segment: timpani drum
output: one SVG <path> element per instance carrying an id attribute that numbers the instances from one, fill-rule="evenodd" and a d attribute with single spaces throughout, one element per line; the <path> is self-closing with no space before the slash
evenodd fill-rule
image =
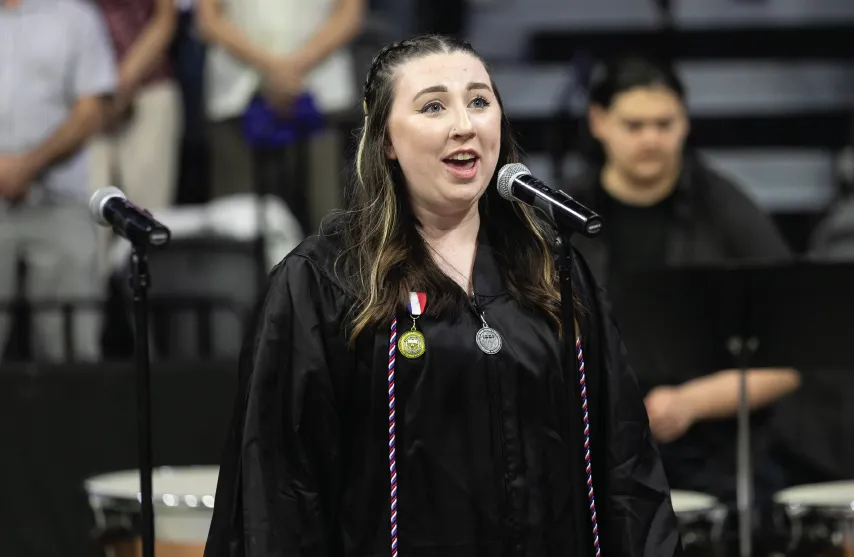
<path id="1" fill-rule="evenodd" d="M 671 499 L 673 508 L 678 520 L 685 557 L 722 557 L 724 552 L 723 541 L 723 531 L 727 515 L 727 510 L 715 497 L 705 494 L 691 491 L 671 490 Z"/>
<path id="2" fill-rule="evenodd" d="M 854 481 L 834 482 L 794 486 L 776 493 L 774 500 L 777 509 L 782 511 L 787 523 L 788 555 L 792 557 L 854 557 Z"/>
<path id="3" fill-rule="evenodd" d="M 156 468 L 152 472 L 152 487 L 154 503 L 155 553 L 159 557 L 202 557 L 212 518 L 216 485 L 219 467 Z M 99 540 L 110 557 L 139 557 L 141 553 L 141 504 L 139 470 L 127 470 L 92 477 L 84 483 L 99 534 Z"/>

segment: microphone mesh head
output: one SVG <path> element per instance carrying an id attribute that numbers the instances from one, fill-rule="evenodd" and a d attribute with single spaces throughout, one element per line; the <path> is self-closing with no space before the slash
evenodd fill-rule
<path id="1" fill-rule="evenodd" d="M 524 164 L 518 163 L 511 163 L 503 166 L 499 172 L 497 182 L 497 188 L 501 196 L 508 200 L 514 200 L 511 185 L 516 178 L 521 175 L 530 175 L 530 170 Z"/>
<path id="2" fill-rule="evenodd" d="M 90 199 L 89 208 L 91 217 L 99 224 L 105 226 L 110 226 L 103 215 L 103 206 L 109 199 L 117 197 L 124 199 L 126 198 L 122 191 L 115 187 L 109 186 L 96 191 Z"/>

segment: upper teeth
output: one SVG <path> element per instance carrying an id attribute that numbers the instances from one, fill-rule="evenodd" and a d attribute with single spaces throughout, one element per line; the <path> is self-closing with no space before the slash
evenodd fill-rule
<path id="1" fill-rule="evenodd" d="M 475 158 L 474 154 L 468 153 L 460 153 L 449 157 L 453 160 L 470 160 Z"/>

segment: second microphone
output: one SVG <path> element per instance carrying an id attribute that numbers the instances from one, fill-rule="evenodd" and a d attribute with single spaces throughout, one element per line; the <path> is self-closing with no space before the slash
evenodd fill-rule
<path id="1" fill-rule="evenodd" d="M 127 199 L 120 189 L 113 187 L 107 187 L 96 191 L 90 200 L 89 207 L 92 218 L 100 225 L 110 227 L 118 234 L 136 246 L 161 246 L 166 244 L 170 239 L 171 234 L 168 228 L 153 218 L 150 213 L 137 207 Z"/>

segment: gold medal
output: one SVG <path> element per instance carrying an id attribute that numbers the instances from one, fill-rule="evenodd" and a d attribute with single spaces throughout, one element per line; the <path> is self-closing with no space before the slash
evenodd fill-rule
<path id="1" fill-rule="evenodd" d="M 403 334 L 398 341 L 398 351 L 407 358 L 412 359 L 418 358 L 424 354 L 426 350 L 426 341 L 424 335 L 416 329 L 416 321 L 423 311 L 426 306 L 426 294 L 419 292 L 410 292 L 410 297 L 407 308 L 413 321 L 411 330 Z"/>
<path id="2" fill-rule="evenodd" d="M 426 343 L 423 334 L 415 329 L 413 324 L 413 329 L 407 332 L 401 336 L 398 342 L 398 349 L 406 358 L 413 359 L 417 358 L 424 354 L 426 350 Z"/>

